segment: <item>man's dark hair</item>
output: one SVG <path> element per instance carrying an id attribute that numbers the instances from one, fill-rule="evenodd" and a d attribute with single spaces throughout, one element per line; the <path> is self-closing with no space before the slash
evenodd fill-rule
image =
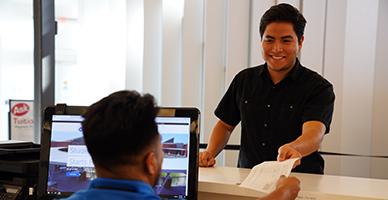
<path id="1" fill-rule="evenodd" d="M 91 105 L 83 115 L 84 120 L 82 125 L 85 143 L 94 162 L 101 167 L 108 168 L 112 166 L 123 164 L 136 164 L 137 156 L 147 149 L 152 147 L 159 142 L 159 135 L 155 121 L 158 110 L 153 96 L 149 94 L 141 95 L 135 91 L 119 91 L 112 94 Z"/>
<path id="2" fill-rule="evenodd" d="M 293 28 L 298 38 L 298 41 L 300 41 L 304 33 L 305 25 L 306 25 L 306 21 L 302 14 L 299 11 L 299 10 L 292 6 L 288 4 L 283 3 L 281 4 L 275 5 L 265 12 L 261 19 L 259 28 L 261 39 L 267 26 L 267 25 L 273 22 L 287 22 L 293 24 Z"/>

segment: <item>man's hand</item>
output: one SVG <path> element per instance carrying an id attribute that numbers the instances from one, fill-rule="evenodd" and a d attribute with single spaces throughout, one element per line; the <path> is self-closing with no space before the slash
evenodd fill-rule
<path id="1" fill-rule="evenodd" d="M 302 163 L 301 162 L 302 155 L 290 145 L 288 144 L 286 144 L 282 146 L 278 149 L 278 156 L 277 160 L 280 161 L 282 161 L 293 158 L 300 158 L 294 163 L 293 168 L 294 168 Z"/>
<path id="2" fill-rule="evenodd" d="M 265 197 L 260 198 L 260 200 L 275 200 L 273 199 L 280 200 L 292 200 L 296 199 L 300 190 L 300 181 L 295 177 L 286 177 L 283 175 L 281 175 L 277 182 L 276 189 Z"/>
<path id="3" fill-rule="evenodd" d="M 204 151 L 199 153 L 199 166 L 202 167 L 209 167 L 213 166 L 216 162 L 214 157 L 208 152 L 206 151 Z"/>
<path id="4" fill-rule="evenodd" d="M 284 192 L 287 193 L 290 198 L 291 199 L 295 199 L 297 196 L 300 190 L 300 181 L 295 177 L 285 177 L 283 174 L 279 179 L 277 183 L 277 188 L 285 188 Z"/>

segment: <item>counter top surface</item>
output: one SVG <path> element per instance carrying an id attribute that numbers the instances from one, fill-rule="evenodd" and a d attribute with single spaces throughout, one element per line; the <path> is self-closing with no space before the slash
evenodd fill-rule
<path id="1" fill-rule="evenodd" d="M 388 180 L 363 178 L 340 176 L 297 173 L 291 173 L 291 176 L 296 176 L 301 182 L 301 191 L 299 194 L 305 198 L 313 196 L 317 199 L 337 199 L 333 197 L 343 197 L 342 199 L 351 199 L 346 197 L 355 197 L 352 199 L 388 199 Z M 261 192 L 239 187 L 239 184 L 248 176 L 250 169 L 227 167 L 217 167 L 204 168 L 200 166 L 199 171 L 199 192 L 205 192 L 245 196 L 252 197 L 261 197 L 265 195 Z"/>

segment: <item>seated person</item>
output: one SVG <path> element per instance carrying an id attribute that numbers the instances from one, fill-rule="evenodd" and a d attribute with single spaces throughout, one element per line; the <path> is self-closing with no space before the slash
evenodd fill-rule
<path id="1" fill-rule="evenodd" d="M 154 186 L 160 177 L 163 158 L 163 154 L 161 142 L 161 137 L 158 132 L 155 120 L 158 110 L 153 96 L 147 94 L 141 95 L 135 91 L 120 91 L 112 94 L 91 105 L 83 115 L 84 119 L 82 123 L 83 132 L 86 145 L 94 163 L 96 172 L 98 178 L 92 180 L 87 190 L 82 190 L 75 193 L 67 199 L 69 200 L 84 199 L 113 199 L 117 200 L 126 199 L 153 199 L 160 200 L 159 196 L 155 195 L 152 186 Z M 276 190 L 263 199 L 295 199 L 300 189 L 299 186 L 299 180 L 294 177 L 280 177 Z"/>

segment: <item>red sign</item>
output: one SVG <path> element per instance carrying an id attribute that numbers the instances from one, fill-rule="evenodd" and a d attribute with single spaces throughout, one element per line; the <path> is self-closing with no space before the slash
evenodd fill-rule
<path id="1" fill-rule="evenodd" d="M 22 116 L 26 114 L 30 110 L 29 106 L 25 103 L 19 103 L 12 107 L 11 112 L 13 115 L 18 116 Z"/>

